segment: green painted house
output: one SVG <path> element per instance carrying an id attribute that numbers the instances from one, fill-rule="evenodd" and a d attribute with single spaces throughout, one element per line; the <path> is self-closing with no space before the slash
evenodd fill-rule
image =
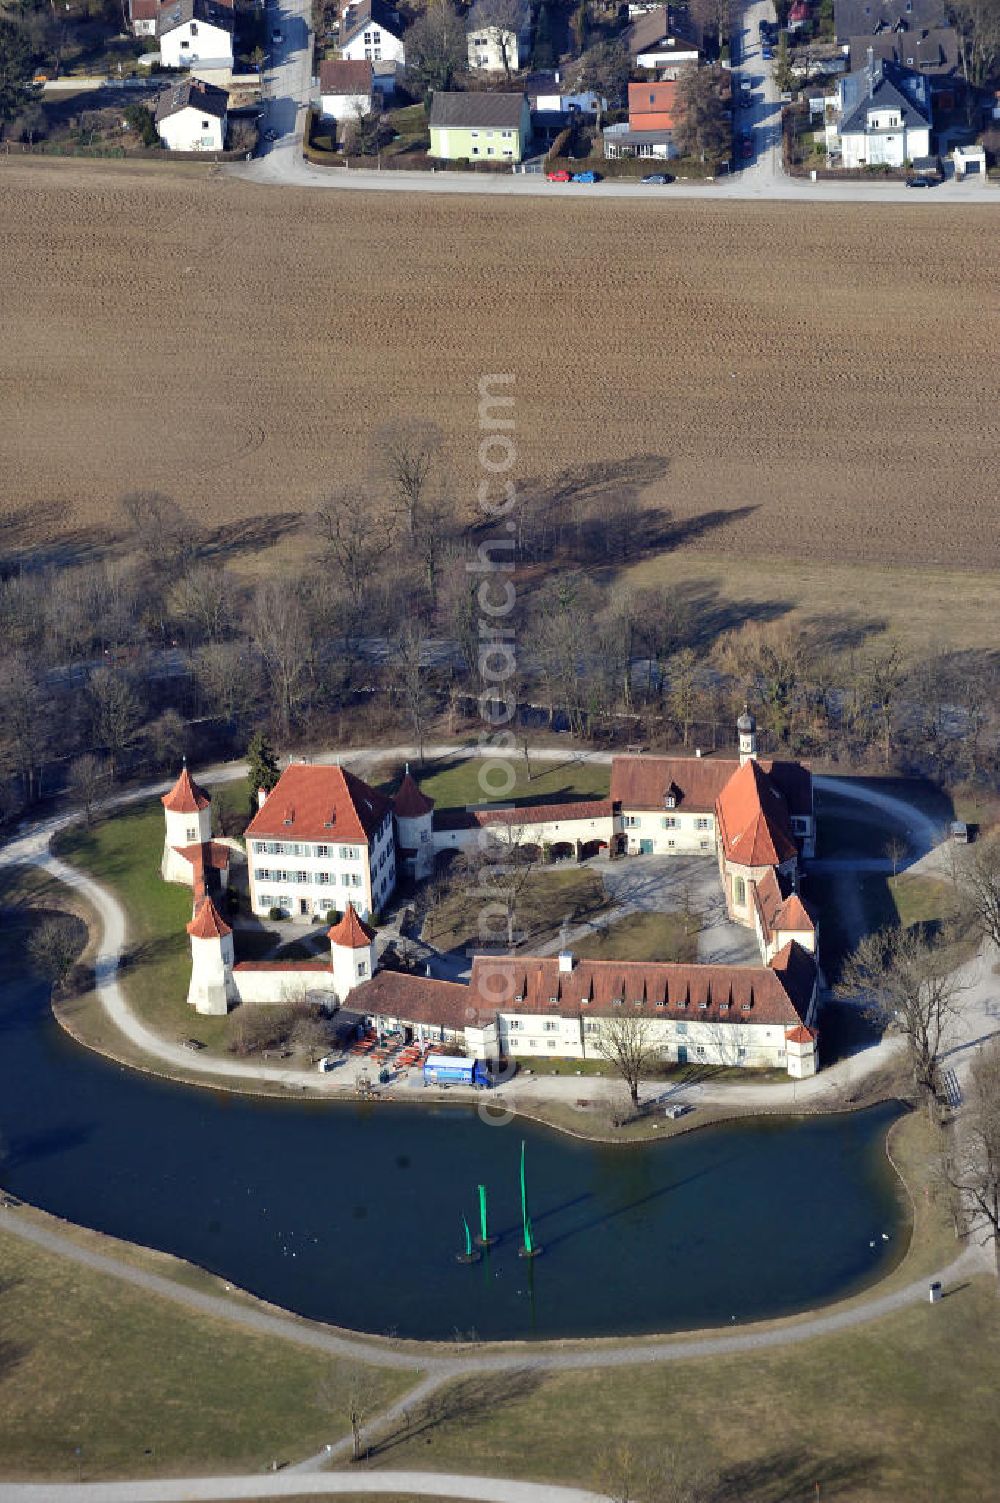
<path id="1" fill-rule="evenodd" d="M 531 132 L 529 104 L 524 93 L 461 92 L 436 92 L 433 96 L 430 113 L 430 156 L 450 160 L 519 162 L 526 151 Z"/>

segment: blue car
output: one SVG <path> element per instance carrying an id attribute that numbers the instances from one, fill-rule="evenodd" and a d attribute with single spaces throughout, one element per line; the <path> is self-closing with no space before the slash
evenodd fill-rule
<path id="1" fill-rule="evenodd" d="M 600 175 L 594 171 L 590 170 L 575 174 L 573 174 L 572 181 L 577 183 L 592 184 L 596 183 L 600 181 Z"/>
<path id="2" fill-rule="evenodd" d="M 763 45 L 761 55 L 764 60 L 773 60 L 774 56 L 773 48 L 769 45 Z"/>

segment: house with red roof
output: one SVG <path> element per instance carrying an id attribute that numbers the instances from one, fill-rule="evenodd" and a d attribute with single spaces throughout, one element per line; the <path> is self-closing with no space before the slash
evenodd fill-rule
<path id="1" fill-rule="evenodd" d="M 351 903 L 363 919 L 381 911 L 396 886 L 396 850 L 391 800 L 340 766 L 299 762 L 286 767 L 270 794 L 262 794 L 259 809 L 245 831 L 252 912 L 265 917 L 277 909 L 286 917 L 312 922 Z"/>

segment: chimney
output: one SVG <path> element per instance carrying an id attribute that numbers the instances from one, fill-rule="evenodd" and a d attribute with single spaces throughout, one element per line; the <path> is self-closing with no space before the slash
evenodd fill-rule
<path id="1" fill-rule="evenodd" d="M 875 86 L 874 50 L 871 46 L 867 49 L 868 71 L 869 99 L 873 98 Z"/>
<path id="2" fill-rule="evenodd" d="M 574 957 L 571 951 L 565 950 L 561 950 L 558 956 L 559 973 L 571 973 L 574 968 Z"/>
<path id="3" fill-rule="evenodd" d="M 259 809 L 263 807 L 268 795 L 266 790 L 262 787 L 259 787 L 257 792 L 258 804 Z"/>

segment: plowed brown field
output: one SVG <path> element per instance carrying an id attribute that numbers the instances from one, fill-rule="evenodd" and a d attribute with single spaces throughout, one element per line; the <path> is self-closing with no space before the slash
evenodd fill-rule
<path id="1" fill-rule="evenodd" d="M 117 524 L 118 497 L 141 486 L 169 491 L 201 520 L 265 519 L 310 509 L 326 490 L 365 471 L 371 432 L 397 416 L 426 415 L 446 429 L 459 481 L 475 476 L 477 381 L 484 372 L 515 372 L 520 477 L 611 466 L 681 518 L 719 509 L 736 514 L 685 545 L 724 554 L 992 568 L 998 561 L 998 212 L 985 208 L 725 204 L 658 197 L 656 202 L 502 200 L 267 189 L 195 170 L 6 160 L 0 163 L 0 467 L 4 554 L 62 532 L 83 541 Z"/>

